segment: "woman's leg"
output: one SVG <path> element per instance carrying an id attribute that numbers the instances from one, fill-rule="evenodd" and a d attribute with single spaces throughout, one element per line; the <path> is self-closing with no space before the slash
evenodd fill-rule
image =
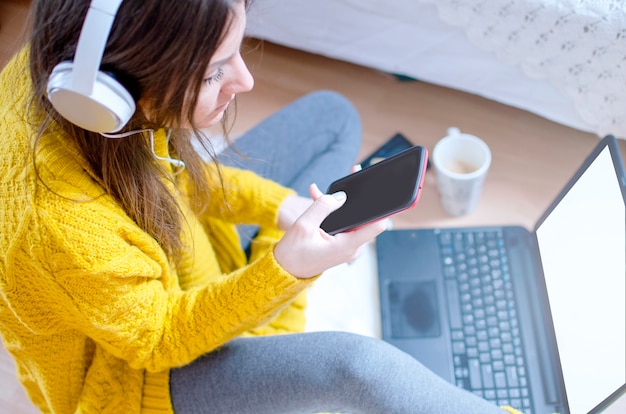
<path id="1" fill-rule="evenodd" d="M 331 182 L 349 173 L 356 161 L 356 157 L 360 149 L 362 129 L 359 115 L 353 105 L 341 95 L 330 91 L 319 91 L 307 95 L 286 106 L 263 121 L 236 140 L 235 145 L 236 151 L 228 147 L 218 158 L 223 165 L 235 166 L 253 171 L 259 175 L 294 189 L 299 195 L 309 197 L 309 184 L 316 183 L 321 190 L 325 191 Z M 238 227 L 243 250 L 248 250 L 251 241 L 259 231 L 257 226 L 243 225 Z"/>
<path id="2" fill-rule="evenodd" d="M 309 333 L 236 339 L 187 366 L 172 370 L 170 380 L 173 407 L 177 414 L 212 413 L 264 414 L 314 413 L 321 412 L 408 414 L 456 413 L 471 414 L 505 414 L 498 407 L 444 381 L 407 354 L 380 340 L 348 333 L 334 332 Z"/>
<path id="3" fill-rule="evenodd" d="M 360 148 L 362 131 L 359 115 L 351 103 L 337 93 L 329 91 L 320 91 L 306 95 L 280 110 L 241 136 L 235 143 L 235 148 L 245 156 L 243 158 L 231 149 L 226 149 L 218 158 L 222 164 L 236 166 L 253 171 L 262 176 L 294 189 L 302 196 L 308 196 L 308 186 L 315 182 L 323 192 L 332 181 L 349 173 L 350 169 L 354 164 Z"/>

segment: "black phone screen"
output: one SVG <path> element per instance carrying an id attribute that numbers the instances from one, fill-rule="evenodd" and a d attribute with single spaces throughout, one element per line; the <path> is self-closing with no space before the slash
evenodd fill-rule
<path id="1" fill-rule="evenodd" d="M 343 206 L 329 215 L 322 223 L 321 228 L 329 234 L 333 234 L 348 230 L 403 210 L 412 206 L 417 198 L 425 169 L 427 157 L 427 151 L 422 146 L 414 146 L 396 155 L 336 181 L 329 186 L 327 193 L 331 194 L 342 190 L 347 194 L 347 199 Z"/>

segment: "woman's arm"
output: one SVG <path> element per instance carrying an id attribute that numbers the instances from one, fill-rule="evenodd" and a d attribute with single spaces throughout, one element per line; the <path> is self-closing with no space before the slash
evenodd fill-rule
<path id="1" fill-rule="evenodd" d="M 294 191 L 272 181 L 261 177 L 252 172 L 231 167 L 220 166 L 218 171 L 214 164 L 208 164 L 207 175 L 209 182 L 209 191 L 205 215 L 209 217 L 217 217 L 224 221 L 239 224 L 253 224 L 261 226 L 277 226 L 279 222 L 279 209 L 287 197 L 296 193 Z"/>
<path id="2" fill-rule="evenodd" d="M 7 257 L 3 291 L 17 317 L 32 331 L 47 335 L 83 335 L 92 339 L 113 355 L 128 362 L 132 368 L 158 371 L 188 363 L 246 331 L 263 324 L 288 305 L 311 282 L 294 278 L 276 262 L 271 249 L 247 266 L 227 274 L 216 273 L 200 287 L 187 290 L 180 289 L 176 271 L 156 241 L 142 231 L 119 209 L 102 198 L 97 203 L 78 203 L 66 200 L 58 204 L 38 209 L 14 236 L 14 243 Z M 190 266 L 199 273 L 212 266 L 209 259 L 204 264 L 200 254 Z"/>

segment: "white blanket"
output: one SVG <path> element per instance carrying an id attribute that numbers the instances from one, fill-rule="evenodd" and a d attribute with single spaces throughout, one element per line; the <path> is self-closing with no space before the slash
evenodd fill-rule
<path id="1" fill-rule="evenodd" d="M 621 0 L 421 0 L 436 5 L 442 20 L 452 25 L 462 27 L 472 42 L 482 48 L 493 52 L 502 62 L 520 66 L 526 75 L 535 78 L 546 79 L 562 93 L 573 100 L 580 116 L 593 127 L 600 136 L 611 133 L 626 138 L 626 3 Z"/>
<path id="2" fill-rule="evenodd" d="M 252 36 L 299 49 L 452 88 L 476 94 L 509 105 L 523 109 L 568 126 L 602 135 L 612 133 L 621 138 L 626 138 L 626 3 L 620 0 L 291 0 L 254 0 L 249 15 L 247 33 Z"/>

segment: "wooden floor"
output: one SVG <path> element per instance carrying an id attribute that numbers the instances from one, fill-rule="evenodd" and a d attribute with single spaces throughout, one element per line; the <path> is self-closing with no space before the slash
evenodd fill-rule
<path id="1" fill-rule="evenodd" d="M 361 156 L 367 154 L 397 132 L 401 132 L 414 143 L 423 145 L 431 150 L 438 139 L 446 135 L 447 128 L 454 126 L 484 139 L 492 148 L 493 161 L 476 213 L 460 218 L 450 218 L 440 207 L 433 174 L 428 174 L 422 197 L 417 207 L 394 218 L 395 228 L 419 226 L 453 226 L 471 224 L 519 224 L 530 228 L 598 141 L 598 136 L 562 126 L 526 112 L 465 93 L 421 82 L 403 82 L 389 74 L 251 39 L 247 45 L 246 59 L 257 81 L 254 90 L 239 97 L 235 133 L 242 132 L 282 106 L 304 94 L 318 89 L 331 89 L 342 93 L 354 103 L 362 116 L 364 132 Z M 0 68 L 18 46 L 29 0 L 0 0 Z M 21 391 L 0 387 L 0 412 L 23 413 L 29 410 Z M 3 350 L 0 354 L 0 384 L 12 383 L 13 367 Z M 622 399 L 620 406 L 605 413 L 626 413 L 626 399 Z M 626 142 L 620 141 L 621 152 L 626 155 Z"/>
<path id="2" fill-rule="evenodd" d="M 448 128 L 454 126 L 484 139 L 491 147 L 493 158 L 492 164 L 477 211 L 468 217 L 449 218 L 440 207 L 433 174 L 427 175 L 427 182 L 418 206 L 394 219 L 396 227 L 475 224 L 513 223 L 531 227 L 544 210 L 599 140 L 597 136 L 560 125 L 523 111 L 469 94 L 421 82 L 402 82 L 393 76 L 362 67 L 274 45 L 252 40 L 247 58 L 257 83 L 253 91 L 239 96 L 238 129 L 243 130 L 290 101 L 308 92 L 320 89 L 332 89 L 340 92 L 354 102 L 361 114 L 364 126 L 364 140 L 360 155 L 365 155 L 397 132 L 401 132 L 414 143 L 424 145 L 431 151 L 438 139 L 445 136 Z M 626 149 L 626 142 L 620 141 L 622 152 Z"/>

